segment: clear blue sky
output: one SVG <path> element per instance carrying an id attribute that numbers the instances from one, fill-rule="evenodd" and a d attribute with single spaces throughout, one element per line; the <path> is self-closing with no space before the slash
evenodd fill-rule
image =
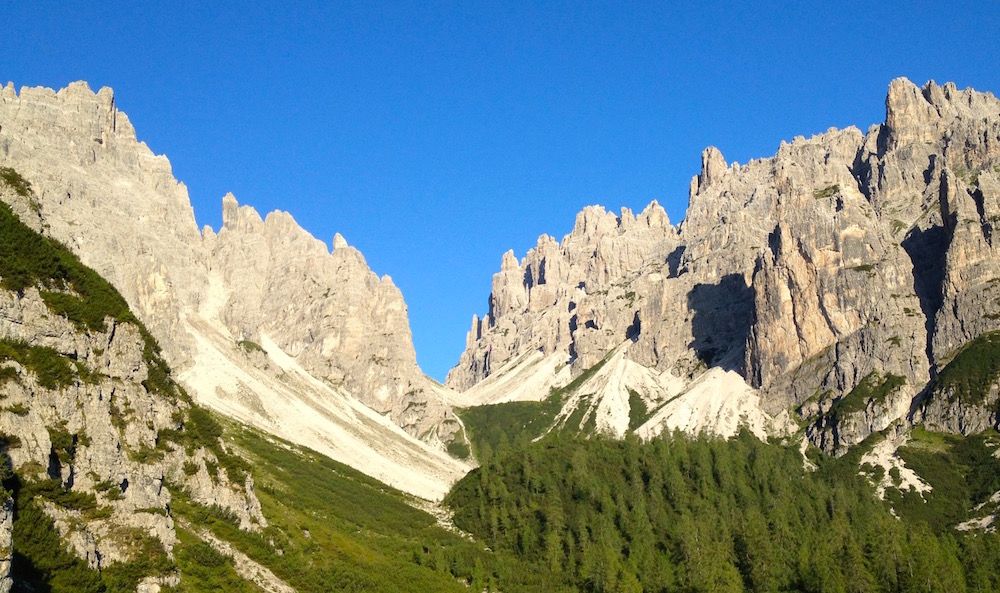
<path id="1" fill-rule="evenodd" d="M 543 232 L 560 238 L 571 229 L 576 213 L 588 203 L 639 210 L 656 198 L 676 222 L 684 217 L 689 179 L 698 172 L 702 148 L 717 145 L 729 161 L 772 156 L 781 140 L 853 124 L 863 129 L 883 120 L 885 91 L 891 78 L 905 75 L 919 84 L 931 79 L 1000 93 L 1000 10 L 996 3 L 762 3 L 692 2 L 686 9 L 665 3 L 507 2 L 327 2 L 233 7 L 219 2 L 167 2 L 150 9 L 119 2 L 0 2 L 0 82 L 59 88 L 76 79 L 115 88 L 118 107 L 130 115 L 141 140 L 170 159 L 176 177 L 188 186 L 199 224 L 221 225 L 221 198 L 228 190 L 260 211 L 287 210 L 309 231 L 329 244 L 337 231 L 361 251 L 376 274 L 390 274 L 406 298 L 419 362 L 428 374 L 440 380 L 459 358 L 472 315 L 486 310 L 491 278 L 507 248 L 522 257 Z"/>

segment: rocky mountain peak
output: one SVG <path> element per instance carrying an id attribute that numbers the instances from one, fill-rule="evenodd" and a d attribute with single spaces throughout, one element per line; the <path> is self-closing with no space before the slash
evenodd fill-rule
<path id="1" fill-rule="evenodd" d="M 939 110 L 929 101 L 928 96 L 939 95 L 935 92 L 928 92 L 927 94 L 906 78 L 897 78 L 890 83 L 886 101 L 886 117 L 885 124 L 893 137 L 895 146 L 919 139 L 921 135 L 917 134 L 906 136 L 900 136 L 907 129 L 930 125 L 940 117 Z M 930 90 L 934 82 L 929 82 L 925 89 Z M 930 139 L 926 134 L 923 138 Z"/>
<path id="2" fill-rule="evenodd" d="M 698 178 L 698 189 L 700 190 L 708 188 L 726 172 L 728 166 L 720 150 L 714 146 L 710 146 L 703 151 L 702 156 L 702 161 L 701 172 Z"/>
<path id="3" fill-rule="evenodd" d="M 345 238 L 339 233 L 336 233 L 333 240 L 332 244 L 334 250 L 343 249 L 349 247 L 349 245 Z"/>
<path id="4" fill-rule="evenodd" d="M 667 213 L 663 207 L 654 199 L 644 208 L 636 218 L 636 220 L 649 227 L 654 228 L 663 228 L 672 227 Z"/>
<path id="5" fill-rule="evenodd" d="M 584 208 L 577 216 L 571 235 L 575 237 L 584 237 L 593 238 L 597 236 L 609 234 L 615 232 L 619 225 L 619 218 L 613 213 L 606 211 L 604 207 L 597 205 L 592 205 Z"/>
<path id="6" fill-rule="evenodd" d="M 403 297 L 388 277 L 377 278 L 358 251 L 335 237 L 333 250 L 300 227 L 289 213 L 275 212 L 264 217 L 229 193 L 222 200 L 223 225 L 218 231 L 198 229 L 185 187 L 173 178 L 168 160 L 137 141 L 130 123 L 116 107 L 110 88 L 94 94 L 84 82 L 59 90 L 5 87 L 0 95 L 0 165 L 13 167 L 34 185 L 45 232 L 69 246 L 118 289 L 159 342 L 181 381 L 198 401 L 352 465 L 373 468 L 387 481 L 422 496 L 439 497 L 465 465 L 446 456 L 441 443 L 457 431 L 441 391 L 417 366 Z M 418 435 L 432 444 L 417 443 Z"/>
<path id="7" fill-rule="evenodd" d="M 501 261 L 501 271 L 507 271 L 516 270 L 519 265 L 517 258 L 513 250 L 509 250 L 503 254 Z"/>
<path id="8" fill-rule="evenodd" d="M 939 85 L 930 80 L 921 89 L 904 77 L 891 81 L 886 101 L 886 126 L 888 134 L 888 147 L 897 148 L 913 143 L 934 143 L 948 125 L 954 120 L 964 120 L 976 125 L 995 119 L 1000 103 L 992 93 L 978 92 L 972 89 L 958 90 L 954 83 Z"/>
<path id="9" fill-rule="evenodd" d="M 886 99 L 886 121 L 864 133 L 853 127 L 781 143 L 774 156 L 730 167 L 716 147 L 703 151 L 701 173 L 692 180 L 689 207 L 682 223 L 676 231 L 653 203 L 641 214 L 650 224 L 637 224 L 627 209 L 618 217 L 592 205 L 579 212 L 573 229 L 556 249 L 541 240 L 514 271 L 512 258 L 494 278 L 491 314 L 470 331 L 467 349 L 447 382 L 464 391 L 508 364 L 524 372 L 516 363 L 538 349 L 545 355 L 563 352 L 575 377 L 626 343 L 628 359 L 661 375 L 656 381 L 696 383 L 706 367 L 741 374 L 765 410 L 773 415 L 790 408 L 812 423 L 809 437 L 828 451 L 840 452 L 910 413 L 940 368 L 962 345 L 1000 326 L 1000 312 L 993 301 L 1000 273 L 993 245 L 994 222 L 1000 207 L 1000 104 L 992 94 L 929 82 L 921 89 L 904 78 L 891 82 Z M 620 393 L 607 395 L 620 404 L 629 398 Z"/>

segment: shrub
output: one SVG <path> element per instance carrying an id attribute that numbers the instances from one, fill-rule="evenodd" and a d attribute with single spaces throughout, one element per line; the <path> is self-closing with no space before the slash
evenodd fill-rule
<path id="1" fill-rule="evenodd" d="M 982 404 L 991 387 L 1000 377 L 1000 330 L 982 334 L 962 347 L 937 376 L 932 392 L 932 397 L 939 397 L 943 394 L 947 395 L 949 403 L 960 401 L 967 404 L 976 405 Z"/>
<path id="2" fill-rule="evenodd" d="M 62 355 L 53 348 L 40 346 L 30 346 L 22 341 L 6 339 L 0 339 L 0 361 L 13 360 L 20 364 L 35 375 L 40 386 L 49 389 L 71 386 L 76 378 L 76 367 L 70 359 Z"/>
<path id="3" fill-rule="evenodd" d="M 26 180 L 15 170 L 9 167 L 0 167 L 0 180 L 15 191 L 19 195 L 23 197 L 30 197 L 32 194 L 31 184 Z"/>
<path id="4" fill-rule="evenodd" d="M 839 184 L 835 184 L 826 187 L 822 189 L 815 190 L 813 193 L 813 197 L 816 199 L 824 199 L 832 197 L 840 192 L 840 188 Z"/>
<path id="5" fill-rule="evenodd" d="M 258 352 L 265 353 L 264 349 L 257 343 L 249 340 L 243 340 L 238 342 L 238 344 L 246 353 Z"/>
<path id="6" fill-rule="evenodd" d="M 447 443 L 446 448 L 449 454 L 459 459 L 467 459 L 471 453 L 469 446 L 466 442 L 458 438 L 457 438 Z"/>
<path id="7" fill-rule="evenodd" d="M 65 464 L 71 464 L 74 460 L 78 441 L 76 436 L 61 428 L 57 429 L 51 427 L 47 427 L 53 452 L 55 452 L 60 461 Z"/>
<path id="8" fill-rule="evenodd" d="M 830 410 L 830 414 L 839 418 L 865 409 L 870 402 L 883 403 L 890 394 L 905 384 L 906 379 L 901 376 L 890 374 L 883 376 L 875 370 L 867 375 L 846 395 L 835 402 Z"/>

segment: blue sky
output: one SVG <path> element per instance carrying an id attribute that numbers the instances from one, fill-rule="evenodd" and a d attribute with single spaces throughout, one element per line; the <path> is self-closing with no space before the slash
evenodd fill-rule
<path id="1" fill-rule="evenodd" d="M 576 213 L 589 203 L 637 211 L 656 198 L 676 223 L 684 217 L 689 179 L 698 172 L 701 150 L 711 144 L 739 163 L 774 154 L 780 141 L 853 124 L 863 129 L 883 120 L 885 92 L 890 79 L 903 75 L 922 85 L 928 78 L 1000 93 L 1000 11 L 995 3 L 733 3 L 451 2 L 265 3 L 173 2 L 147 8 L 120 2 L 0 2 L 0 82 L 59 88 L 76 79 L 115 88 L 117 106 L 130 116 L 141 140 L 170 159 L 176 177 L 188 186 L 199 224 L 221 225 L 221 198 L 228 190 L 260 211 L 287 210 L 309 231 L 329 244 L 336 231 L 361 250 L 375 273 L 391 275 L 407 301 L 418 359 L 425 372 L 440 380 L 458 360 L 473 313 L 485 313 L 491 280 L 508 248 L 521 258 L 543 232 L 560 238 L 571 229 Z"/>

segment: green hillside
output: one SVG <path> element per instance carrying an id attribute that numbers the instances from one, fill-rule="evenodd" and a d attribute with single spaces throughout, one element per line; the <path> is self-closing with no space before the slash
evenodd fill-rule
<path id="1" fill-rule="evenodd" d="M 516 568 L 523 574 L 548 574 L 545 591 L 995 591 L 1000 583 L 1000 538 L 995 534 L 967 535 L 926 522 L 908 511 L 901 520 L 892 515 L 888 504 L 877 499 L 870 483 L 857 472 L 857 459 L 826 459 L 818 471 L 805 471 L 801 455 L 794 449 L 760 442 L 747 432 L 731 440 L 666 435 L 645 444 L 631 438 L 619 441 L 602 438 L 581 439 L 555 435 L 494 458 L 459 482 L 446 500 L 455 513 L 455 523 L 495 550 L 511 552 L 522 564 Z"/>

